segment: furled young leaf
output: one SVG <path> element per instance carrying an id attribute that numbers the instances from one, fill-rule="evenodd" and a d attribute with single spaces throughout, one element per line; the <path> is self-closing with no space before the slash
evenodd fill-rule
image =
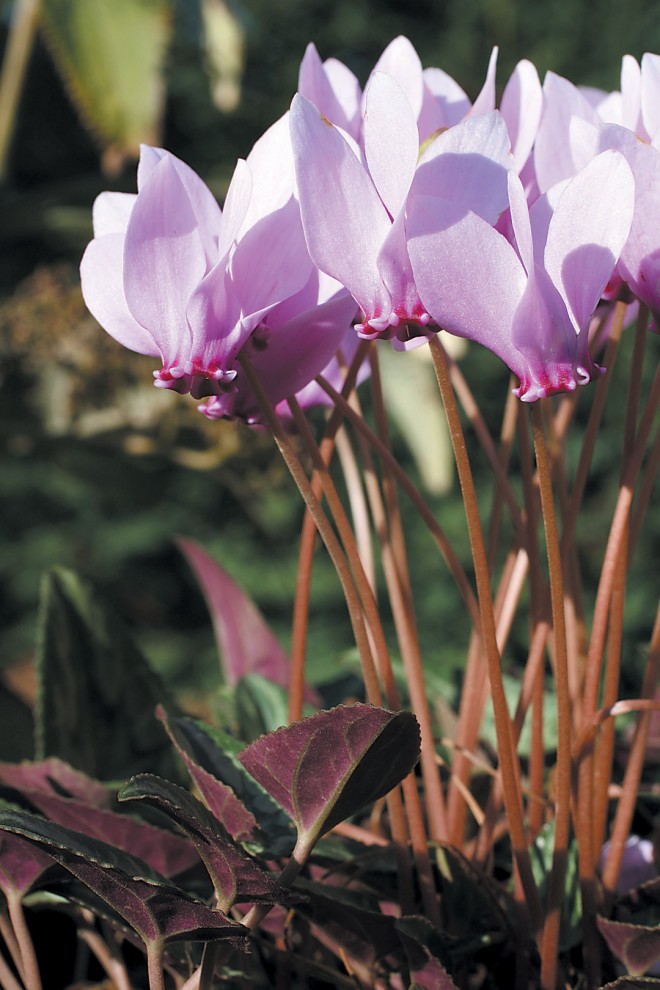
<path id="1" fill-rule="evenodd" d="M 55 756 L 46 760 L 16 764 L 0 763 L 0 783 L 19 791 L 27 790 L 79 799 L 90 805 L 100 808 L 109 806 L 113 799 L 113 793 L 110 788 L 77 770 Z"/>
<path id="2" fill-rule="evenodd" d="M 171 750 L 153 715 L 157 702 L 167 701 L 168 693 L 158 677 L 151 670 L 117 616 L 105 605 L 92 587 L 74 573 L 64 568 L 55 568 L 45 575 L 41 596 L 37 658 L 40 686 L 37 710 L 37 759 L 57 755 L 86 773 L 103 780 L 123 779 L 140 770 L 158 772 L 168 777 L 177 774 Z"/>
<path id="3" fill-rule="evenodd" d="M 268 873 L 239 849 L 231 840 L 219 822 L 203 804 L 183 788 L 154 776 L 145 774 L 134 777 L 123 787 L 119 795 L 120 801 L 139 800 L 144 801 L 162 811 L 181 827 L 193 842 L 208 871 L 216 892 L 218 908 L 226 913 L 236 901 L 262 901 L 273 903 L 287 899 L 287 894 Z"/>
<path id="4" fill-rule="evenodd" d="M 411 990 L 457 990 L 456 986 L 440 961 L 432 952 L 429 943 L 433 934 L 432 926 L 424 918 L 404 917 L 395 922 L 397 932 L 404 948 L 409 965 L 411 981 Z"/>
<path id="5" fill-rule="evenodd" d="M 21 794 L 32 804 L 34 808 L 50 820 L 89 837 L 99 839 L 132 854 L 148 864 L 159 873 L 168 878 L 176 876 L 198 863 L 198 857 L 193 845 L 182 837 L 150 824 L 108 810 L 98 809 L 79 801 L 54 795 L 22 790 Z"/>
<path id="6" fill-rule="evenodd" d="M 157 144 L 164 101 L 163 67 L 171 29 L 170 4 L 167 0 L 67 0 L 41 0 L 43 33 L 56 65 L 85 123 L 106 148 L 110 146 L 125 154 L 138 156 L 140 143 Z"/>
<path id="7" fill-rule="evenodd" d="M 5 811 L 0 814 L 0 828 L 22 836 L 36 844 L 118 913 L 140 937 L 148 948 L 179 939 L 212 940 L 225 937 L 242 938 L 246 930 L 219 912 L 192 898 L 160 876 L 142 861 L 103 842 L 81 835 L 54 823 L 20 812 Z"/>
<path id="8" fill-rule="evenodd" d="M 295 837 L 289 819 L 258 782 L 254 780 L 241 764 L 238 755 L 243 747 L 241 742 L 196 720 L 185 717 L 168 717 L 161 708 L 158 712 L 206 803 L 234 839 L 252 847 L 258 852 L 267 851 L 270 856 L 288 855 L 293 848 Z M 267 837 L 266 848 L 258 830 Z"/>
<path id="9" fill-rule="evenodd" d="M 0 724 L 3 730 L 0 736 L 0 759 L 9 760 L 18 760 L 32 756 L 33 751 L 34 735 L 34 727 L 32 714 L 28 706 L 0 681 Z"/>
<path id="10" fill-rule="evenodd" d="M 228 684 L 235 684 L 248 674 L 255 673 L 276 684 L 287 687 L 289 679 L 289 659 L 254 603 L 247 595 L 213 559 L 194 541 L 180 538 L 177 543 L 194 572 L 205 596 L 211 616 L 225 679 Z M 306 688 L 306 700 L 313 704 L 318 704 L 318 695 L 310 688 Z"/>
<path id="11" fill-rule="evenodd" d="M 283 687 L 257 674 L 248 674 L 239 681 L 235 690 L 235 704 L 237 720 L 241 736 L 247 743 L 266 733 L 273 731 L 288 723 L 288 694 Z"/>
<path id="12" fill-rule="evenodd" d="M 625 966 L 631 976 L 642 976 L 660 961 L 660 926 L 651 927 L 614 921 L 598 917 L 598 926 L 611 951 Z"/>
<path id="13" fill-rule="evenodd" d="M 414 716 L 407 712 L 392 713 L 369 705 L 360 704 L 324 711 L 256 740 L 241 753 L 241 762 L 250 773 L 293 819 L 298 831 L 298 847 L 308 852 L 321 834 L 389 791 L 415 766 L 419 756 L 419 728 Z"/>

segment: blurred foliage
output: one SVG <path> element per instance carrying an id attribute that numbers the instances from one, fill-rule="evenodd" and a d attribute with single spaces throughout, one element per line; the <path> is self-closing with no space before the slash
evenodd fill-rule
<path id="1" fill-rule="evenodd" d="M 217 677 L 211 626 L 201 596 L 172 541 L 177 534 L 196 538 L 253 596 L 286 645 L 290 622 L 301 508 L 268 437 L 233 424 L 204 422 L 187 399 L 151 387 L 151 362 L 121 349 L 97 327 L 82 305 L 76 267 L 91 230 L 91 203 L 103 188 L 135 190 L 135 165 L 129 164 L 110 180 L 101 173 L 98 142 L 82 124 L 40 35 L 36 36 L 27 68 L 5 182 L 0 188 L 0 555 L 0 668 L 31 655 L 40 574 L 55 564 L 78 569 L 99 584 L 172 689 L 195 706 Z M 639 0 L 624 5 L 608 0 L 558 0 L 541 8 L 514 0 L 339 1 L 332 5 L 314 0 L 171 1 L 171 35 L 164 65 L 163 144 L 198 169 L 220 198 L 237 156 L 245 156 L 260 133 L 289 106 L 305 44 L 314 39 L 322 56 L 344 59 L 363 81 L 385 45 L 397 34 L 409 35 L 426 65 L 442 65 L 473 96 L 481 86 L 492 44 L 500 44 L 499 88 L 522 56 L 584 84 L 617 87 L 621 55 L 660 49 L 660 14 Z M 458 687 L 467 634 L 457 594 L 418 520 L 404 505 L 422 645 L 430 671 Z M 349 628 L 336 577 L 321 553 L 314 578 L 309 674 L 331 704 L 358 688 Z M 597 449 L 579 540 L 585 548 L 584 567 L 590 581 L 598 574 L 617 481 L 623 409 L 610 408 Z M 660 517 L 650 512 L 628 585 L 625 691 L 635 692 L 655 606 L 654 589 L 643 576 L 657 572 Z M 497 433 L 508 373 L 491 354 L 472 346 L 464 367 L 493 433 Z M 446 530 L 469 561 L 462 503 L 456 491 L 433 501 Z M 505 662 L 511 674 L 525 657 L 527 628 L 516 628 Z M 475 450 L 475 465 L 486 513 L 492 488 L 483 456 Z M 621 395 L 629 358 L 629 334 L 613 376 Z M 221 26 L 221 6 L 235 14 L 233 41 Z M 231 85 L 235 86 L 244 51 L 241 99 L 232 111 Z M 1 27 L 6 37 L 12 2 L 0 0 Z M 580 397 L 576 428 L 585 421 L 588 402 Z M 235 81 L 222 91 L 220 66 Z M 397 454 L 409 458 L 401 435 L 396 435 Z M 24 722 L 26 712 L 17 707 L 13 717 Z M 649 370 L 659 343 L 652 339 Z"/>

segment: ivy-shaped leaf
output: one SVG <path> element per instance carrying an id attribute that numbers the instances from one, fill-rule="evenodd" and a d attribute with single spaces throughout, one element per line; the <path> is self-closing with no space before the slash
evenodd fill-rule
<path id="1" fill-rule="evenodd" d="M 599 917 L 597 921 L 599 929 L 614 956 L 622 962 L 632 977 L 642 976 L 660 961 L 660 926 L 651 927 L 620 922 Z"/>
<path id="2" fill-rule="evenodd" d="M 158 714 L 181 755 L 192 778 L 209 808 L 237 841 L 243 841 L 257 852 L 267 851 L 270 856 L 278 857 L 288 855 L 293 848 L 295 837 L 289 818 L 263 787 L 247 773 L 238 756 L 245 746 L 240 741 L 195 719 L 169 716 L 160 707 Z"/>
<path id="3" fill-rule="evenodd" d="M 122 789 L 119 795 L 121 801 L 137 800 L 144 801 L 167 814 L 190 837 L 206 867 L 215 888 L 218 906 L 223 912 L 227 912 L 236 901 L 264 901 L 268 903 L 287 901 L 289 896 L 270 875 L 232 843 L 221 824 L 201 802 L 181 787 L 151 775 L 138 775 L 130 780 Z"/>
<path id="4" fill-rule="evenodd" d="M 0 828 L 22 836 L 44 851 L 120 915 L 142 940 L 150 957 L 160 960 L 165 944 L 170 941 L 191 939 L 203 941 L 224 938 L 243 939 L 246 933 L 244 928 L 217 911 L 194 899 L 159 875 L 145 863 L 107 844 L 76 833 L 62 826 L 22 812 L 0 811 Z"/>
<path id="5" fill-rule="evenodd" d="M 392 713 L 369 705 L 359 704 L 324 711 L 256 740 L 241 753 L 241 763 L 292 818 L 298 831 L 297 852 L 304 859 L 322 834 L 375 800 L 385 795 L 409 773 L 419 758 L 419 727 L 413 715 L 407 712 Z"/>
<path id="6" fill-rule="evenodd" d="M 102 601 L 93 587 L 70 570 L 56 567 L 45 575 L 42 590 L 36 660 L 40 681 L 37 709 L 37 760 L 56 755 L 93 777 L 103 780 L 124 779 L 141 770 L 157 772 L 167 777 L 176 776 L 173 754 L 153 715 L 157 703 L 168 700 L 168 693 L 157 675 L 151 670 L 121 621 Z"/>

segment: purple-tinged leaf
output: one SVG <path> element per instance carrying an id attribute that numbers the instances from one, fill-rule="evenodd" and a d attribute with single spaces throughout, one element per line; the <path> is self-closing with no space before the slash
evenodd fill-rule
<path id="1" fill-rule="evenodd" d="M 291 823 L 280 807 L 246 771 L 237 756 L 244 747 L 239 740 L 191 718 L 169 718 L 161 708 L 157 713 L 182 757 L 193 780 L 209 808 L 236 841 L 251 846 L 256 852 L 267 851 L 270 856 L 287 856 L 293 847 Z M 268 836 L 268 849 L 264 849 L 264 836 Z"/>
<path id="2" fill-rule="evenodd" d="M 0 832 L 0 890 L 8 899 L 12 896 L 24 896 L 34 885 L 45 871 L 53 865 L 53 860 L 45 853 L 23 838 L 4 832 Z"/>
<path id="3" fill-rule="evenodd" d="M 660 988 L 660 980 L 647 977 L 634 977 L 624 976 L 600 988 L 600 990 L 651 990 Z"/>
<path id="4" fill-rule="evenodd" d="M 189 563 L 203 591 L 211 616 L 226 682 L 231 685 L 250 673 L 255 673 L 287 688 L 289 681 L 289 659 L 254 603 L 230 577 L 227 572 L 194 541 L 182 538 L 177 540 L 177 544 Z M 306 688 L 306 700 L 313 704 L 318 703 L 318 697 L 312 689 Z"/>
<path id="5" fill-rule="evenodd" d="M 164 812 L 189 836 L 205 866 L 214 885 L 219 909 L 227 913 L 236 901 L 262 901 L 272 903 L 288 899 L 288 895 L 269 874 L 239 849 L 229 838 L 224 829 L 207 808 L 192 795 L 179 786 L 152 775 L 145 774 L 134 777 L 123 787 L 119 795 L 121 801 L 142 800 Z"/>
<path id="6" fill-rule="evenodd" d="M 390 964 L 401 963 L 396 958 L 398 947 L 394 918 L 364 906 L 365 899 L 346 889 L 313 882 L 308 882 L 300 885 L 307 899 L 295 909 L 319 929 L 352 958 L 371 968 L 380 960 L 390 957 Z"/>
<path id="7" fill-rule="evenodd" d="M 635 925 L 599 917 L 597 921 L 599 929 L 614 956 L 622 962 L 631 976 L 641 976 L 648 972 L 660 959 L 660 926 L 649 926 Z"/>
<path id="8" fill-rule="evenodd" d="M 0 783 L 22 793 L 26 790 L 47 794 L 53 794 L 76 799 L 96 808 L 108 808 L 114 798 L 110 788 L 79 771 L 57 757 L 53 757 L 42 761 L 32 762 L 25 762 L 18 764 L 0 763 Z"/>
<path id="9" fill-rule="evenodd" d="M 396 920 L 396 929 L 405 951 L 408 961 L 411 981 L 411 985 L 420 990 L 457 990 L 456 986 L 438 958 L 434 955 L 427 944 L 428 938 L 428 933 L 433 931 L 430 925 L 422 918 L 407 917 Z"/>
<path id="10" fill-rule="evenodd" d="M 393 713 L 364 704 L 324 711 L 256 740 L 240 754 L 241 763 L 248 771 L 294 820 L 298 831 L 298 849 L 308 852 L 321 834 L 368 804 L 387 793 L 409 773 L 419 758 L 419 729 L 413 714 L 406 712 Z"/>
<path id="11" fill-rule="evenodd" d="M 198 859 L 194 846 L 186 839 L 163 829 L 107 810 L 98 809 L 71 799 L 24 790 L 22 794 L 42 814 L 50 820 L 88 836 L 106 842 L 143 860 L 159 873 L 168 878 L 178 875 L 196 864 Z"/>
<path id="12" fill-rule="evenodd" d="M 213 940 L 220 938 L 243 938 L 245 929 L 224 916 L 221 912 L 191 898 L 138 859 L 105 843 L 81 835 L 54 823 L 20 812 L 4 811 L 0 816 L 0 828 L 22 836 L 42 849 L 119 914 L 141 938 L 148 949 L 178 939 Z"/>

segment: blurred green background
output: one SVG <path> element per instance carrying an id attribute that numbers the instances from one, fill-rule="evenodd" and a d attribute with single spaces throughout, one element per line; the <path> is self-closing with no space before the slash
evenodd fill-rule
<path id="1" fill-rule="evenodd" d="M 91 204 L 102 188 L 134 190 L 136 142 L 160 143 L 195 167 L 221 199 L 235 161 L 290 104 L 304 47 L 313 39 L 324 59 L 332 55 L 346 62 L 363 82 L 384 47 L 397 33 L 409 36 L 425 64 L 442 66 L 474 97 L 480 89 L 492 45 L 500 45 L 498 91 L 520 57 L 534 60 L 541 76 L 550 68 L 578 83 L 616 89 L 622 54 L 660 51 L 660 7 L 637 0 L 557 0 L 541 5 L 514 0 L 453 0 L 398 3 L 386 0 L 245 0 L 231 4 L 216 0 L 1 0 L 0 26 L 5 58 L 0 94 L 0 379 L 0 662 L 7 684 L 28 699 L 33 691 L 30 669 L 40 574 L 57 563 L 73 567 L 92 578 L 127 621 L 152 662 L 175 690 L 195 705 L 218 678 L 211 628 L 200 593 L 172 541 L 177 534 L 196 538 L 253 595 L 285 644 L 289 633 L 301 508 L 269 439 L 231 423 L 205 424 L 188 399 L 151 389 L 151 363 L 122 350 L 87 315 L 79 293 L 77 265 L 91 233 Z M 408 512 L 417 606 L 428 668 L 446 685 L 458 682 L 467 633 L 456 594 L 427 539 Z M 350 633 L 336 580 L 320 554 L 315 582 L 310 657 L 314 681 L 348 679 L 328 688 L 328 701 L 354 688 Z M 626 646 L 626 690 L 635 688 L 655 606 L 656 583 L 644 578 L 657 572 L 660 521 L 651 512 L 631 583 Z M 617 479 L 621 436 L 621 410 L 612 410 L 596 456 L 587 529 L 582 528 L 586 573 L 596 575 Z M 485 352 L 472 348 L 464 370 L 482 398 L 491 427 L 497 433 L 507 382 L 506 370 Z M 444 524 L 468 560 L 461 499 L 455 489 L 431 496 Z M 515 637 L 506 663 L 513 672 L 524 650 L 525 627 Z M 487 509 L 490 486 L 480 455 L 475 458 Z M 1 731 L 0 756 L 13 755 L 10 733 Z M 399 436 L 400 452 L 417 471 Z"/>

